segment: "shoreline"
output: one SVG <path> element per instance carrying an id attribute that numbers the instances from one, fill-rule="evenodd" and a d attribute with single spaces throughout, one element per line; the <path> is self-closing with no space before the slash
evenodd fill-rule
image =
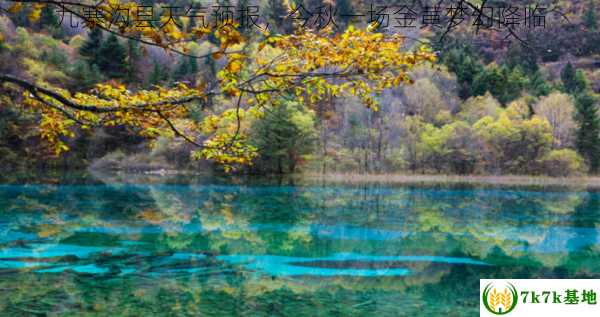
<path id="1" fill-rule="evenodd" d="M 74 174 L 88 175 L 103 181 L 125 182 L 145 180 L 152 183 L 152 179 L 156 181 L 167 178 L 190 177 L 204 179 L 218 179 L 227 181 L 242 182 L 267 180 L 271 182 L 279 183 L 283 180 L 298 184 L 344 184 L 349 185 L 372 184 L 395 185 L 468 185 L 491 186 L 542 187 L 583 188 L 600 190 L 600 176 L 582 176 L 560 177 L 521 175 L 463 175 L 431 174 L 370 174 L 348 173 L 315 173 L 309 172 L 293 174 L 224 174 L 205 171 L 179 169 L 166 169 L 137 171 L 127 170 L 93 170 L 87 169 L 65 170 L 42 169 L 33 171 L 20 171 L 3 175 L 0 179 L 0 184 L 6 183 L 7 176 L 22 176 L 17 178 L 32 180 L 43 180 L 48 177 L 52 178 Z"/>
<path id="2" fill-rule="evenodd" d="M 412 174 L 365 174 L 343 173 L 329 173 L 323 174 L 313 173 L 303 174 L 303 177 L 312 180 L 318 180 L 327 183 L 344 183 L 349 184 L 376 183 L 392 185 L 431 184 L 462 184 L 485 185 L 510 186 L 551 186 L 584 187 L 600 189 L 600 176 L 557 177 L 541 176 L 515 175 L 434 175 L 430 174 L 426 175 Z"/>

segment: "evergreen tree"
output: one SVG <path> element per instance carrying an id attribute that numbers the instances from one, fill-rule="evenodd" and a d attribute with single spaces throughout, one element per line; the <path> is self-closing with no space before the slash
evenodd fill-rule
<path id="1" fill-rule="evenodd" d="M 527 74 L 532 74 L 538 71 L 539 67 L 537 61 L 537 55 L 534 49 L 525 46 L 519 43 L 513 43 L 509 49 L 506 55 L 506 64 L 511 68 L 519 66 Z"/>
<path id="2" fill-rule="evenodd" d="M 571 63 L 569 62 L 561 71 L 561 80 L 565 89 L 567 92 L 571 92 L 575 78 L 575 70 Z"/>
<path id="3" fill-rule="evenodd" d="M 292 26 L 290 21 L 286 18 L 289 14 L 286 6 L 282 0 L 268 0 L 268 16 L 269 24 L 275 27 L 275 32 L 282 34 L 286 34 L 292 32 Z"/>
<path id="4" fill-rule="evenodd" d="M 191 56 L 186 57 L 181 57 L 180 61 L 178 65 L 173 74 L 173 78 L 175 81 L 185 79 L 193 82 L 196 76 L 195 76 L 198 71 L 198 64 L 196 58 Z"/>
<path id="5" fill-rule="evenodd" d="M 561 79 L 565 91 L 571 94 L 577 94 L 583 92 L 587 89 L 587 82 L 584 73 L 580 70 L 575 70 L 571 63 L 568 63 L 561 72 Z"/>
<path id="6" fill-rule="evenodd" d="M 59 24 L 59 20 L 51 6 L 47 5 L 42 8 L 39 21 L 39 25 L 42 27 L 47 26 L 58 26 Z"/>
<path id="7" fill-rule="evenodd" d="M 529 76 L 529 85 L 528 90 L 535 96 L 544 96 L 548 95 L 552 91 L 552 87 L 543 77 L 539 70 Z"/>
<path id="8" fill-rule="evenodd" d="M 191 74 L 195 75 L 198 71 L 199 70 L 198 66 L 198 62 L 196 58 L 190 56 L 189 58 L 190 72 Z"/>
<path id="9" fill-rule="evenodd" d="M 237 0 L 235 11 L 238 13 L 238 20 L 237 20 L 240 24 L 240 30 L 242 34 L 246 37 L 250 37 L 252 33 L 253 28 L 255 27 L 252 22 L 248 15 L 253 14 L 249 6 L 251 5 L 249 0 Z"/>
<path id="10" fill-rule="evenodd" d="M 460 86 L 459 95 L 461 98 L 466 99 L 473 95 L 472 87 L 476 76 L 480 73 L 484 71 L 484 65 L 482 64 L 469 46 L 463 46 L 451 49 L 443 57 L 443 61 L 450 71 L 455 73 L 457 77 L 457 80 Z"/>
<path id="11" fill-rule="evenodd" d="M 111 34 L 100 48 L 97 60 L 97 64 L 101 71 L 109 78 L 123 78 L 126 76 L 128 67 L 126 49 L 120 44 L 117 35 Z"/>
<path id="12" fill-rule="evenodd" d="M 576 98 L 576 114 L 575 118 L 578 124 L 578 127 L 576 135 L 576 145 L 579 152 L 590 164 L 590 171 L 594 173 L 597 172 L 600 164 L 600 118 L 598 114 L 598 107 L 595 105 L 596 99 L 588 93 L 583 93 Z"/>
<path id="13" fill-rule="evenodd" d="M 352 19 L 352 16 L 354 13 L 352 6 L 352 1 L 350 0 L 336 0 L 336 7 L 337 13 L 339 17 L 337 21 L 339 21 L 341 25 L 338 25 L 342 28 L 345 29 L 350 23 Z"/>
<path id="14" fill-rule="evenodd" d="M 198 72 L 198 64 L 197 59 L 191 56 L 190 55 L 187 59 L 187 72 L 186 74 L 187 78 L 186 78 L 191 84 L 195 84 L 196 80 L 196 76 Z"/>
<path id="15" fill-rule="evenodd" d="M 141 54 L 139 46 L 139 42 L 133 39 L 129 39 L 127 45 L 127 69 L 126 80 L 129 82 L 133 82 L 137 81 L 137 64 L 141 56 Z"/>
<path id="16" fill-rule="evenodd" d="M 79 54 L 87 59 L 87 60 L 90 65 L 97 64 L 101 46 L 102 46 L 103 35 L 100 28 L 94 28 L 88 32 L 88 37 L 79 50 Z"/>
<path id="17" fill-rule="evenodd" d="M 585 13 L 584 12 L 583 21 L 585 26 L 590 30 L 597 30 L 598 26 L 597 16 L 596 11 L 595 0 L 590 0 L 589 3 L 588 7 Z"/>
<path id="18" fill-rule="evenodd" d="M 182 79 L 189 74 L 190 74 L 190 64 L 188 63 L 189 59 L 184 57 L 182 57 L 178 66 L 175 71 L 173 75 L 173 80 L 177 81 Z"/>
<path id="19" fill-rule="evenodd" d="M 257 165 L 270 172 L 282 173 L 287 172 L 293 173 L 301 159 L 302 155 L 309 153 L 314 142 L 314 116 L 302 108 L 300 104 L 288 102 L 277 106 L 272 107 L 266 111 L 265 116 L 258 120 L 252 127 L 253 140 L 260 153 L 260 163 Z"/>
<path id="20" fill-rule="evenodd" d="M 64 35 L 60 22 L 59 18 L 57 16 L 54 11 L 53 6 L 47 5 L 42 8 L 40 18 L 38 22 L 38 25 L 40 29 L 46 28 L 51 33 L 53 37 L 58 38 L 62 38 Z"/>
<path id="21" fill-rule="evenodd" d="M 70 77 L 74 83 L 70 86 L 74 89 L 85 90 L 92 88 L 94 85 L 102 80 L 100 72 L 97 65 L 90 66 L 87 62 L 81 60 L 77 60 L 74 64 L 72 69 L 70 72 Z"/>
<path id="22" fill-rule="evenodd" d="M 507 66 L 499 67 L 494 64 L 492 64 L 475 76 L 472 89 L 472 94 L 475 96 L 485 95 L 488 91 L 499 101 L 504 104 L 507 104 L 520 96 L 522 92 L 529 85 L 529 81 L 519 66 L 511 70 Z"/>
<path id="23" fill-rule="evenodd" d="M 154 67 L 152 72 L 150 75 L 148 82 L 149 85 L 157 85 L 168 80 L 169 78 L 168 72 L 164 68 L 161 64 L 155 61 L 154 63 Z"/>

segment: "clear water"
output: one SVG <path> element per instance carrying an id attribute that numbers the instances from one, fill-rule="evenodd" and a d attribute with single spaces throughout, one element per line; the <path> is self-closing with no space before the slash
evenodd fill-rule
<path id="1" fill-rule="evenodd" d="M 368 185 L 278 184 L 242 181 L 197 180 L 138 181 L 126 179 L 95 181 L 79 179 L 43 181 L 12 180 L 0 185 L 0 316 L 423 316 L 477 316 L 479 309 L 479 278 L 600 278 L 600 193 L 581 190 L 552 190 L 464 186 L 396 186 Z"/>

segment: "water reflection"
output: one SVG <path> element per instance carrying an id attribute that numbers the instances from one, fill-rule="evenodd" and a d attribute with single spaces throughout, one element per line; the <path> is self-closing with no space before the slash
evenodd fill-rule
<path id="1" fill-rule="evenodd" d="M 148 184 L 100 182 L 96 180 L 61 184 L 0 185 L 0 311 L 8 315 L 61 314 L 67 312 L 78 314 L 154 315 L 251 316 L 334 316 L 367 315 L 387 316 L 452 314 L 470 316 L 478 311 L 479 278 L 576 277 L 600 277 L 599 237 L 600 195 L 593 192 L 431 187 L 346 186 L 233 184 L 208 181 L 202 183 L 164 182 Z"/>

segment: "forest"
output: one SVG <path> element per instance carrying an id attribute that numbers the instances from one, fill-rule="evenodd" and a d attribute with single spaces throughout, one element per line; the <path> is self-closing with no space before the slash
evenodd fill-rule
<path id="1" fill-rule="evenodd" d="M 154 9 L 156 27 L 144 28 L 90 20 L 81 14 L 92 6 L 91 2 L 61 5 L 61 1 L 0 1 L 0 169 L 85 169 L 138 171 L 181 170 L 258 174 L 281 173 L 364 173 L 501 175 L 508 174 L 563 176 L 597 174 L 600 167 L 600 37 L 597 0 L 564 1 L 550 0 L 534 2 L 548 9 L 542 26 L 515 28 L 503 33 L 493 28 L 474 27 L 472 22 L 446 28 L 455 18 L 441 8 L 439 26 L 420 18 L 414 19 L 414 28 L 385 28 L 375 22 L 347 18 L 365 11 L 374 4 L 366 1 L 266 0 L 223 1 L 214 3 L 242 13 L 250 5 L 260 8 L 259 22 L 255 26 L 223 23 L 212 28 L 186 16 L 157 16 L 169 6 L 191 7 L 195 1 L 108 1 L 102 9 L 114 19 L 116 5 L 133 13 L 135 4 Z M 330 7 L 343 14 L 335 23 L 320 29 L 301 25 L 302 19 L 294 17 L 300 7 L 310 9 Z M 372 2 L 381 6 L 409 8 L 415 12 L 430 10 L 438 1 L 386 1 Z M 481 1 L 442 1 L 446 8 L 463 4 L 476 13 Z M 532 1 L 486 1 L 489 6 L 532 5 Z"/>

